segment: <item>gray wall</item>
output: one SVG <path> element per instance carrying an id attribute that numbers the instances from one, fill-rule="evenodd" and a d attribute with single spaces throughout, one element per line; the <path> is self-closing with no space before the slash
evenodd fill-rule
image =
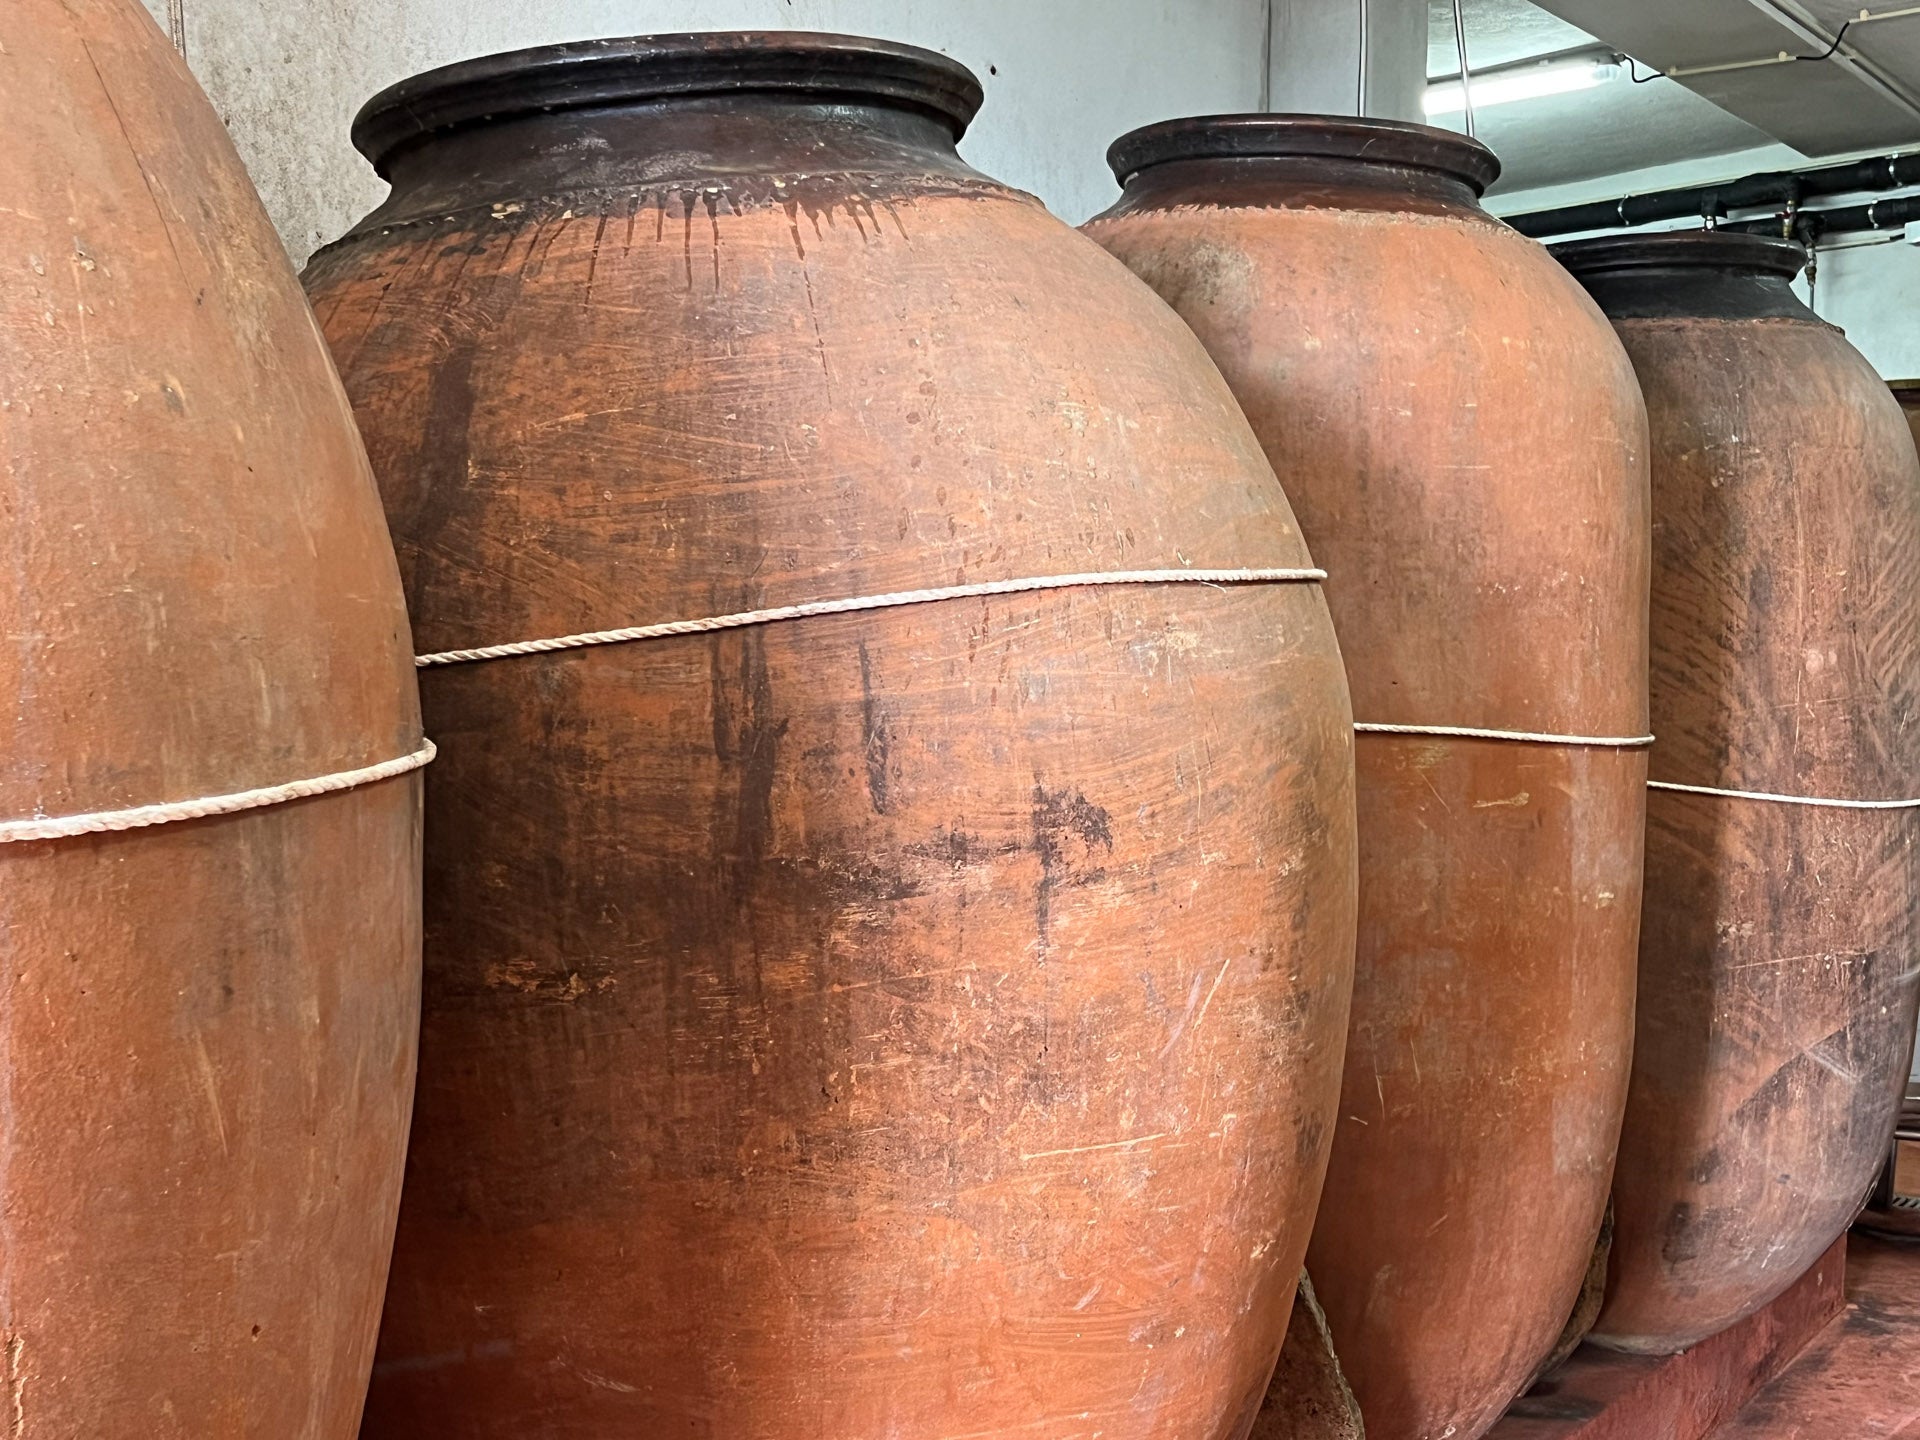
<path id="1" fill-rule="evenodd" d="M 361 102 L 379 89 L 423 69 L 478 55 L 562 40 L 687 29 L 762 28 L 837 30 L 912 42 L 955 56 L 981 75 L 989 98 L 962 151 L 980 169 L 1038 195 L 1071 224 L 1103 209 L 1117 193 L 1102 157 L 1110 141 L 1136 125 L 1177 115 L 1269 108 L 1350 111 L 1357 105 L 1362 72 L 1369 112 L 1415 119 L 1425 74 L 1426 0 L 672 0 L 171 0 L 144 0 L 164 27 L 175 9 L 184 21 L 187 59 L 221 112 L 296 263 L 378 203 L 385 189 L 347 143 L 348 125 Z"/>
<path id="2" fill-rule="evenodd" d="M 662 31 L 745 27 L 838 30 L 908 41 L 951 54 L 971 66 L 986 83 L 988 102 L 962 149 L 973 165 L 1036 194 L 1074 224 L 1105 207 L 1117 191 L 1102 161 L 1107 143 L 1129 128 L 1172 115 L 1258 108 L 1266 80 L 1267 0 L 699 0 L 182 0 L 189 62 L 220 110 L 296 262 L 339 233 L 382 198 L 385 189 L 347 143 L 348 125 L 359 104 L 378 89 L 423 69 L 476 55 L 568 39 Z M 164 27 L 169 0 L 145 0 Z"/>
<path id="3" fill-rule="evenodd" d="M 1274 0 L 1268 39 L 1270 81 L 1267 110 L 1360 115 L 1424 122 L 1421 104 L 1428 71 L 1430 12 L 1428 0 Z"/>

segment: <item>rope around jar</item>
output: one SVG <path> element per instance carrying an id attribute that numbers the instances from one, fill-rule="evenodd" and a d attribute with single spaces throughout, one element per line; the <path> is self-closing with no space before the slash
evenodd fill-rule
<path id="1" fill-rule="evenodd" d="M 1498 740 L 1528 743 L 1620 748 L 1640 748 L 1653 745 L 1655 736 L 1623 737 L 1582 736 L 1459 727 L 1372 724 L 1355 723 L 1355 731 L 1362 733 Z M 1648 780 L 1648 789 L 1726 798 L 1807 806 L 1871 810 L 1920 809 L 1920 799 L 1868 800 L 1799 796 L 1776 793 L 1748 791 Z"/>
<path id="2" fill-rule="evenodd" d="M 1685 784 L 1674 782 L 1648 781 L 1649 789 L 1715 797 L 1807 806 L 1867 810 L 1888 810 L 1920 808 L 1920 799 L 1867 800 L 1823 797 L 1809 797 L 1767 792 L 1755 792 Z"/>
<path id="3" fill-rule="evenodd" d="M 853 613 L 958 599 L 1099 586 L 1192 583 L 1220 586 L 1260 583 L 1318 583 L 1329 575 L 1317 566 L 1165 569 L 1082 573 L 1001 580 L 800 603 L 732 613 L 423 654 L 414 659 L 420 669 L 748 627 L 819 616 Z M 1473 727 L 1355 722 L 1355 733 L 1463 739 L 1574 747 L 1637 749 L 1652 746 L 1655 736 L 1597 736 Z M 1856 801 L 1743 792 L 1649 781 L 1649 788 L 1784 803 L 1870 809 L 1920 808 L 1920 800 Z"/>
<path id="4" fill-rule="evenodd" d="M 420 748 L 410 755 L 347 771 L 215 796 L 59 817 L 38 817 L 0 823 L 0 844 L 61 839 L 92 833 L 118 832 L 175 822 L 215 817 L 348 790 L 403 775 L 431 763 L 437 752 L 431 740 L 423 740 Z"/>
<path id="5" fill-rule="evenodd" d="M 1639 748 L 1653 745 L 1654 735 L 1635 737 L 1597 737 L 1456 727 L 1371 724 L 1355 723 L 1356 732 L 1367 733 L 1482 739 L 1531 743 L 1620 748 Z M 1920 799 L 1868 800 L 1799 796 L 1769 792 L 1757 792 L 1648 780 L 1648 789 L 1716 797 L 1806 806 L 1870 810 L 1920 809 Z"/>
<path id="6" fill-rule="evenodd" d="M 1466 727 L 1384 724 L 1355 722 L 1354 728 L 1357 733 L 1403 736 L 1430 736 L 1444 738 L 1462 738 L 1574 747 L 1627 748 L 1643 748 L 1653 745 L 1655 737 L 1651 735 L 1621 737 L 1613 736 L 1591 736 Z"/>
<path id="7" fill-rule="evenodd" d="M 1187 582 L 1218 586 L 1270 582 L 1317 582 L 1327 577 L 1323 569 L 1271 568 L 1153 570 L 1023 578 L 791 605 L 706 618 L 587 633 L 416 657 L 417 668 L 736 628 L 810 616 L 846 613 L 953 599 L 1097 585 Z M 38 816 L 0 823 L 0 844 L 60 839 L 91 833 L 117 832 L 187 820 L 215 817 L 341 791 L 395 777 L 429 765 L 438 751 L 429 739 L 409 756 L 334 774 L 221 795 L 58 817 Z"/>
<path id="8" fill-rule="evenodd" d="M 1314 567 L 1167 569 L 1082 573 L 991 581 L 786 605 L 725 614 L 431 653 L 416 656 L 416 667 L 426 668 L 717 631 L 818 616 L 851 613 L 966 598 L 1096 586 L 1195 583 L 1219 586 L 1255 583 L 1295 583 L 1324 581 L 1328 572 Z M 1585 736 L 1441 726 L 1412 726 L 1358 723 L 1356 732 L 1502 740 L 1544 744 L 1633 748 L 1651 745 L 1653 737 Z"/>
<path id="9" fill-rule="evenodd" d="M 1254 568 L 1137 570 L 1016 578 L 787 605 L 694 619 L 681 620 L 419 655 L 415 666 L 423 668 L 724 630 L 819 616 L 851 613 L 967 598 L 1099 586 L 1193 583 L 1217 586 L 1263 583 L 1316 583 L 1328 577 L 1322 568 Z"/>
<path id="10" fill-rule="evenodd" d="M 419 655 L 415 667 L 422 668 L 724 630 L 817 616 L 851 613 L 957 599 L 1097 586 L 1195 583 L 1218 586 L 1258 583 L 1317 583 L 1329 577 L 1318 567 L 1250 567 L 1246 568 L 1118 571 L 1020 578 L 788 605 L 714 616 Z M 67 838 L 84 834 L 118 832 L 187 820 L 216 817 L 339 792 L 403 775 L 431 764 L 438 751 L 432 741 L 426 739 L 411 755 L 333 774 L 215 796 L 59 817 L 38 816 L 0 823 L 0 844 Z M 1355 722 L 1355 733 L 1487 740 L 1576 747 L 1641 748 L 1653 745 L 1655 736 L 1590 736 L 1471 727 Z M 1920 808 L 1920 800 L 1857 800 L 1798 796 L 1649 781 L 1649 789 L 1779 803 L 1859 809 Z"/>

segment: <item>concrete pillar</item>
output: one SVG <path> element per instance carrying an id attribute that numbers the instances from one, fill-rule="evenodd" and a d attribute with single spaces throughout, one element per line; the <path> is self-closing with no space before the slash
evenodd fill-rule
<path id="1" fill-rule="evenodd" d="M 1277 112 L 1311 112 L 1423 121 L 1421 101 L 1426 81 L 1429 0 L 1270 0 L 1271 12 L 1267 109 Z"/>

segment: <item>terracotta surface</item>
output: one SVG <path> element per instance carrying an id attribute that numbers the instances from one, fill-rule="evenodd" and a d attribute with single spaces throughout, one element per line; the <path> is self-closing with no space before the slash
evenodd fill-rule
<path id="1" fill-rule="evenodd" d="M 1845 1315 L 1821 1334 L 1778 1379 L 1761 1391 L 1734 1421 L 1714 1433 L 1714 1440 L 1916 1440 L 1920 1435 L 1920 1246 L 1856 1234 L 1849 1240 Z"/>
<path id="2" fill-rule="evenodd" d="M 1592 1331 L 1602 1308 L 1612 1241 L 1613 1221 L 1610 1204 L 1592 1252 L 1573 1310 L 1552 1349 L 1536 1369 L 1535 1380 L 1564 1363 L 1585 1341 Z"/>
<path id="3" fill-rule="evenodd" d="M 1541 249 L 1485 215 L 1474 197 L 1496 167 L 1485 150 L 1438 130 L 1307 118 L 1172 122 L 1121 141 L 1111 156 L 1126 185 L 1120 204 L 1085 227 L 1172 302 L 1217 358 L 1264 443 L 1322 565 L 1360 721 L 1621 737 L 1645 734 L 1647 520 L 1644 417 L 1628 363 L 1602 317 Z M 1537 1370 L 1573 1309 L 1606 1202 L 1630 1053 L 1646 759 L 1640 750 L 1364 734 L 1358 744 L 1361 867 L 1359 962 L 1341 1117 L 1310 1266 L 1373 1440 L 1472 1440 Z"/>
<path id="4" fill-rule="evenodd" d="M 1324 601 L 1315 585 L 1129 586 L 931 604 L 429 671 L 422 688 L 441 753 L 429 813 L 427 982 L 420 1106 L 367 1436 L 945 1437 L 1029 1434 L 1217 1440 L 1245 1435 L 1279 1349 L 1326 1156 L 1347 1016 L 1354 901 L 1350 709 Z M 419 82 L 365 112 L 357 135 L 397 186 L 388 206 L 316 260 L 308 279 L 370 439 L 424 651 L 999 578 L 1153 567 L 1302 565 L 1308 557 L 1281 491 L 1225 385 L 1180 322 L 1098 248 L 956 158 L 953 140 L 979 98 L 971 76 L 938 56 L 865 42 L 778 36 L 615 42 L 506 58 Z"/>
<path id="5" fill-rule="evenodd" d="M 1842 1238 L 1789 1288 L 1759 1311 L 1682 1354 L 1673 1356 L 1632 1355 L 1587 1344 L 1528 1391 L 1489 1434 L 1488 1440 L 1703 1440 L 1724 1435 L 1721 1429 L 1768 1382 L 1781 1374 L 1831 1326 L 1846 1306 L 1848 1241 Z M 1834 1434 L 1834 1440 L 1864 1440 L 1850 1431 Z"/>
<path id="6" fill-rule="evenodd" d="M 1654 450 L 1653 779 L 1810 798 L 1903 799 L 1920 795 L 1920 462 L 1894 400 L 1860 354 L 1792 297 L 1788 280 L 1805 259 L 1793 242 L 1699 232 L 1665 237 L 1616 237 L 1557 249 L 1614 318 L 1647 393 Z M 1920 881 L 1914 845 L 1920 810 L 1854 810 L 1656 791 L 1650 792 L 1648 877 L 1634 1074 L 1616 1187 L 1616 1231 L 1598 1340 L 1625 1350 L 1677 1351 L 1751 1313 L 1793 1281 L 1853 1220 L 1888 1153 L 1920 1008 Z"/>
<path id="7" fill-rule="evenodd" d="M 1336 1354 L 1332 1334 L 1308 1276 L 1304 1272 L 1294 1302 L 1293 1317 L 1271 1382 L 1249 1440 L 1364 1440 L 1364 1421 Z"/>
<path id="8" fill-rule="evenodd" d="M 345 400 L 291 270 L 215 114 L 146 12 L 132 0 L 12 0 L 0 8 L 0 525 L 9 560 L 0 594 L 0 821 L 130 808 L 309 779 L 409 755 L 421 746 L 411 651 L 392 551 Z M 419 974 L 419 786 L 413 775 L 319 799 L 113 835 L 0 845 L 0 1311 L 9 1435 L 25 1437 L 352 1437 L 362 1405 L 393 1229 L 413 1077 Z"/>

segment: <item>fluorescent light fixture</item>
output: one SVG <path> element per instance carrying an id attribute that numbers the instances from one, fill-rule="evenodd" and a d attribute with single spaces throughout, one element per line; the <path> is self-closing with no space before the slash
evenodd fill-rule
<path id="1" fill-rule="evenodd" d="M 1504 67 L 1471 77 L 1471 96 L 1475 111 L 1498 105 L 1592 89 L 1615 77 L 1621 67 L 1613 58 L 1588 55 L 1545 59 L 1533 64 Z M 1463 111 L 1463 85 L 1457 77 L 1427 85 L 1423 98 L 1423 111 L 1429 116 Z"/>

